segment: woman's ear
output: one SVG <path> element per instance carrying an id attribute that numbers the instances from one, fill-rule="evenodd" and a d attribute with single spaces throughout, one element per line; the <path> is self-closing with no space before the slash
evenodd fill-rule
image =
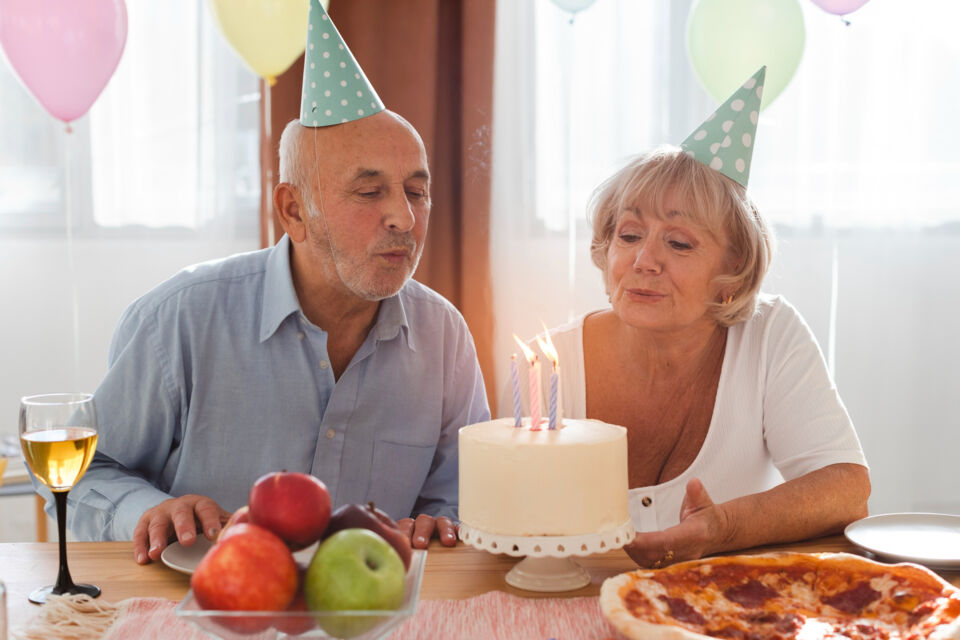
<path id="1" fill-rule="evenodd" d="M 303 242 L 306 237 L 306 224 L 305 219 L 307 214 L 304 207 L 299 193 L 295 187 L 289 183 L 282 182 L 275 186 L 273 194 L 274 208 L 279 221 L 283 229 L 293 242 Z"/>

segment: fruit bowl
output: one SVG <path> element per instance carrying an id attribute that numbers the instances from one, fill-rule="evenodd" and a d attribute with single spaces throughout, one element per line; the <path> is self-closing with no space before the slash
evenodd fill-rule
<path id="1" fill-rule="evenodd" d="M 406 575 L 404 600 L 400 607 L 394 610 L 348 611 L 221 611 L 200 609 L 191 589 L 174 610 L 177 616 L 193 624 L 212 637 L 224 640 L 262 640 L 288 638 L 329 638 L 363 640 L 371 640 L 384 637 L 416 611 L 427 551 L 418 550 L 413 552 L 410 565 Z"/>

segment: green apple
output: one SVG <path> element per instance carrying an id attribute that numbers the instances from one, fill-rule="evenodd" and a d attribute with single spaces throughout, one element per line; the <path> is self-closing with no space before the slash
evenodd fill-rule
<path id="1" fill-rule="evenodd" d="M 343 530 L 326 539 L 317 549 L 307 570 L 304 583 L 304 593 L 308 607 L 316 611 L 380 610 L 389 611 L 400 607 L 404 599 L 405 571 L 403 563 L 395 549 L 379 535 L 367 529 L 356 528 Z M 339 638 L 349 638 L 365 632 L 387 617 L 318 616 L 318 623 L 326 632 Z"/>

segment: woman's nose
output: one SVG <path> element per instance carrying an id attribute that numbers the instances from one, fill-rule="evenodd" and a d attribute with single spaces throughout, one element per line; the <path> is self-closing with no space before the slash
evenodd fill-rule
<path id="1" fill-rule="evenodd" d="M 656 242 L 650 239 L 646 239 L 637 247 L 637 251 L 633 265 L 633 269 L 638 272 L 648 271 L 659 272 L 662 267 L 661 257 Z"/>

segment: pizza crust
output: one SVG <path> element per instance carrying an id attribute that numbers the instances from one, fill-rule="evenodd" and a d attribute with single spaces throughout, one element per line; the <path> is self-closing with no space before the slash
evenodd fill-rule
<path id="1" fill-rule="evenodd" d="M 633 576 L 637 574 L 650 573 L 640 571 L 621 574 L 605 580 L 602 585 L 599 599 L 601 610 L 605 616 L 621 634 L 632 640 L 716 640 L 707 636 L 689 631 L 679 626 L 657 624 L 645 621 L 635 617 L 625 606 L 620 594 L 621 588 L 631 586 L 634 581 Z"/>

